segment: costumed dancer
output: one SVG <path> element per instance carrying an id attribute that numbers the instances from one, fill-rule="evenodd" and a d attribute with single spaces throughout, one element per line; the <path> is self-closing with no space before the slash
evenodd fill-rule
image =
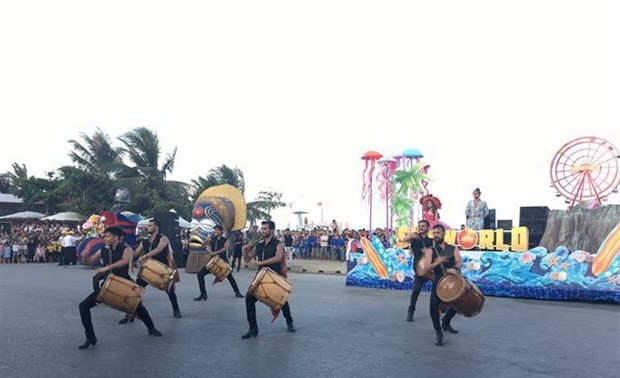
<path id="1" fill-rule="evenodd" d="M 439 198 L 432 195 L 433 194 L 427 194 L 419 200 L 423 210 L 423 219 L 427 221 L 429 224 L 430 229 L 433 229 L 436 224 L 441 224 L 444 228 L 449 229 L 447 225 L 440 221 L 440 215 L 438 210 L 442 208 L 442 204 Z"/>
<path id="2" fill-rule="evenodd" d="M 83 256 L 84 260 L 88 263 L 101 260 L 103 266 L 98 269 L 98 272 L 107 274 L 111 273 L 119 277 L 132 281 L 129 272 L 129 265 L 132 254 L 132 249 L 124 244 L 124 231 L 119 227 L 112 226 L 105 229 L 104 234 L 105 247 L 100 249 L 91 256 Z M 90 295 L 79 304 L 79 310 L 82 324 L 85 330 L 86 338 L 85 342 L 78 347 L 82 350 L 87 349 L 89 346 L 97 344 L 97 340 L 94 330 L 91 317 L 90 309 L 96 306 L 99 289 L 93 291 Z M 156 329 L 152 320 L 146 308 L 140 302 L 136 310 L 136 313 L 147 327 L 149 335 L 158 336 L 162 336 L 161 332 Z"/>
<path id="3" fill-rule="evenodd" d="M 426 220 L 422 220 L 418 222 L 417 233 L 412 233 L 406 236 L 403 240 L 403 242 L 410 242 L 410 250 L 414 259 L 413 266 L 415 275 L 413 288 L 410 299 L 410 303 L 408 308 L 407 319 L 408 322 L 413 322 L 416 305 L 419 295 L 424 285 L 430 279 L 419 274 L 419 270 L 418 266 L 420 261 L 424 255 L 424 249 L 432 247 L 433 243 L 433 239 L 428 237 L 429 227 L 429 222 Z"/>
<path id="4" fill-rule="evenodd" d="M 135 251 L 135 255 L 141 255 L 138 260 L 139 263 L 144 263 L 148 258 L 152 258 L 173 269 L 176 269 L 168 237 L 160 232 L 161 222 L 156 219 L 151 219 L 148 223 L 147 228 L 148 238 L 141 240 Z M 180 281 L 177 273 L 175 279 L 169 290 L 166 291 L 173 310 L 173 316 L 176 318 L 182 318 L 175 290 L 175 283 Z M 120 320 L 118 324 L 124 324 L 129 322 L 133 322 L 133 316 L 127 316 Z M 148 286 L 148 283 L 140 277 L 135 282 L 142 287 Z"/>
<path id="5" fill-rule="evenodd" d="M 246 245 L 243 248 L 244 262 L 253 264 L 259 269 L 266 267 L 271 269 L 275 272 L 281 274 L 285 269 L 283 268 L 286 263 L 284 252 L 284 246 L 282 242 L 274 237 L 275 225 L 274 221 L 262 221 L 260 230 L 263 238 L 264 239 L 253 247 Z M 241 338 L 246 339 L 258 336 L 258 330 L 255 305 L 258 300 L 255 296 L 248 292 L 246 295 L 246 312 L 249 329 Z M 292 333 L 296 331 L 291 314 L 290 306 L 287 300 L 281 309 L 287 325 L 287 331 Z M 276 311 L 275 316 L 278 316 Z"/>
<path id="6" fill-rule="evenodd" d="M 213 238 L 209 238 L 204 241 L 203 246 L 206 246 L 211 258 L 217 256 L 228 264 L 227 252 L 229 247 L 229 241 L 223 235 L 223 227 L 217 224 L 214 228 L 215 235 Z M 205 265 L 198 273 L 197 276 L 200 293 L 198 297 L 194 298 L 195 301 L 206 301 L 208 296 L 207 295 L 205 280 L 205 276 L 211 273 Z M 231 271 L 226 277 L 230 284 L 237 298 L 242 298 L 245 297 L 241 294 L 235 279 Z"/>
<path id="7" fill-rule="evenodd" d="M 456 246 L 446 243 L 444 239 L 445 229 L 442 225 L 436 225 L 433 229 L 433 247 L 424 249 L 424 268 L 423 275 L 433 270 L 435 277 L 433 282 L 430 300 L 430 314 L 434 328 L 436 332 L 436 338 L 435 345 L 439 346 L 443 345 L 443 331 L 455 334 L 459 332 L 451 327 L 451 320 L 457 312 L 449 306 L 440 324 L 439 314 L 440 300 L 437 294 L 437 284 L 443 275 L 444 269 L 453 269 L 460 271 L 462 260 L 459 249 Z"/>

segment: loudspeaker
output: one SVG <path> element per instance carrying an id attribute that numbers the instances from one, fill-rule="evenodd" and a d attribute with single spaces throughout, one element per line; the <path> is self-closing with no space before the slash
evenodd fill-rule
<path id="1" fill-rule="evenodd" d="M 513 226 L 511 225 L 513 224 L 512 220 L 497 220 L 497 227 L 498 229 L 511 230 Z"/>
<path id="2" fill-rule="evenodd" d="M 545 230 L 548 216 L 550 209 L 545 206 L 539 206 L 535 207 L 520 207 L 520 221 L 518 225 L 528 227 L 529 231 L 529 246 L 528 244 L 529 249 L 539 246 L 541 240 Z"/>
<path id="3" fill-rule="evenodd" d="M 160 211 L 162 212 L 155 212 L 154 218 L 161 222 L 160 232 L 168 237 L 170 244 L 174 253 L 174 257 L 178 267 L 180 268 L 184 267 L 183 253 L 180 238 L 180 229 L 178 221 L 179 217 L 177 213 Z"/>
<path id="4" fill-rule="evenodd" d="M 160 233 L 166 235 L 169 239 L 174 237 L 175 231 L 178 236 L 178 214 L 170 212 L 159 211 L 161 212 L 155 212 L 154 217 L 156 219 L 161 223 L 160 229 Z"/>
<path id="5" fill-rule="evenodd" d="M 534 207 L 520 207 L 520 219 L 521 225 L 524 220 L 542 219 L 546 220 L 550 211 L 548 207 L 544 206 L 538 206 Z"/>
<path id="6" fill-rule="evenodd" d="M 484 218 L 484 229 L 495 229 L 496 219 L 496 210 L 494 209 L 490 209 L 489 212 L 488 216 Z"/>

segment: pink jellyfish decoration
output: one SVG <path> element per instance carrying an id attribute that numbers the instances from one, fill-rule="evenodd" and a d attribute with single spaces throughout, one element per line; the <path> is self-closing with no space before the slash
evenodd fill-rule
<path id="1" fill-rule="evenodd" d="M 396 171 L 398 162 L 394 159 L 385 157 L 377 161 L 380 163 L 381 170 L 378 175 L 378 188 L 380 195 L 381 200 L 385 201 L 386 207 L 386 232 L 388 232 L 388 238 L 389 236 L 390 222 L 389 217 L 390 201 L 392 197 L 393 188 L 392 177 Z"/>
<path id="2" fill-rule="evenodd" d="M 384 156 L 380 153 L 375 151 L 368 151 L 360 158 L 365 161 L 365 165 L 363 173 L 363 179 L 362 200 L 368 198 L 370 211 L 369 214 L 369 231 L 371 234 L 372 230 L 372 184 L 375 167 L 377 161 Z"/>

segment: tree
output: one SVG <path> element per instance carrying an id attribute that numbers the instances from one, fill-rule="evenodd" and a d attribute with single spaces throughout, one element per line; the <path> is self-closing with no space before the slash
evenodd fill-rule
<path id="1" fill-rule="evenodd" d="M 221 165 L 210 170 L 206 177 L 201 176 L 191 182 L 195 189 L 193 197 L 194 202 L 203 191 L 213 186 L 225 184 L 229 184 L 237 188 L 244 194 L 245 188 L 245 181 L 243 173 L 239 168 L 231 168 L 225 165 Z M 247 202 L 247 218 L 251 225 L 260 219 L 271 219 L 270 212 L 274 209 L 288 205 L 282 201 L 282 193 L 271 191 L 260 191 L 257 200 L 253 201 Z"/>
<path id="2" fill-rule="evenodd" d="M 25 206 L 31 206 L 37 203 L 43 203 L 45 207 L 45 212 L 49 214 L 54 212 L 61 206 L 63 199 L 58 189 L 61 181 L 52 174 L 49 174 L 49 179 L 42 178 L 28 177 L 28 172 L 25 164 L 12 163 L 13 172 L 6 172 L 11 181 L 11 192 L 22 199 Z"/>
<path id="3" fill-rule="evenodd" d="M 156 133 L 145 127 L 138 127 L 124 134 L 117 139 L 124 145 L 121 149 L 123 157 L 127 159 L 129 164 L 125 164 L 123 179 L 118 182 L 129 188 L 132 193 L 132 202 L 129 207 L 137 213 L 164 211 L 174 208 L 179 212 L 187 210 L 187 214 L 191 212 L 191 204 L 189 200 L 189 192 L 190 186 L 182 182 L 166 180 L 167 174 L 173 172 L 177 148 L 165 156 L 162 161 L 160 141 Z"/>
<path id="4" fill-rule="evenodd" d="M 64 200 L 64 210 L 71 211 L 75 211 L 79 213 L 88 215 L 112 208 L 116 186 L 114 181 L 108 179 L 102 175 L 98 175 L 72 166 L 59 167 L 60 179 L 60 184 L 57 189 L 59 194 Z"/>
<path id="5" fill-rule="evenodd" d="M 287 203 L 283 202 L 282 199 L 283 194 L 275 191 L 260 191 L 258 197 L 257 201 L 255 201 L 256 205 L 259 209 L 263 209 L 266 213 L 270 215 L 271 211 L 277 208 L 287 206 Z"/>
<path id="6" fill-rule="evenodd" d="M 121 158 L 122 152 L 120 148 L 113 147 L 110 137 L 98 128 L 91 137 L 84 133 L 79 133 L 83 143 L 73 139 L 68 141 L 74 149 L 69 154 L 72 161 L 81 169 L 92 174 L 105 176 L 109 179 L 114 179 L 120 175 L 123 170 L 123 166 Z"/>
<path id="7" fill-rule="evenodd" d="M 211 187 L 224 184 L 228 184 L 233 186 L 238 189 L 243 193 L 245 192 L 245 181 L 243 172 L 238 168 L 230 168 L 225 164 L 211 169 L 206 177 L 200 176 L 195 180 L 191 180 L 195 189 L 193 199 L 194 203 L 200 194 L 205 190 Z"/>
<path id="8" fill-rule="evenodd" d="M 429 176 L 425 174 L 425 167 L 424 163 L 418 163 L 407 170 L 400 170 L 395 172 L 393 179 L 395 183 L 395 188 L 392 201 L 392 209 L 397 218 L 396 223 L 400 226 L 408 225 L 412 226 L 413 222 L 414 202 L 411 197 L 424 191 L 423 181 L 430 181 Z"/>

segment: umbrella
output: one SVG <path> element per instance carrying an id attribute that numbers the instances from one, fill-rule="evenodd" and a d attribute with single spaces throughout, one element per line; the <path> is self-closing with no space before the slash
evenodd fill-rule
<path id="1" fill-rule="evenodd" d="M 62 212 L 44 218 L 41 220 L 52 221 L 60 221 L 79 222 L 84 221 L 85 217 L 78 213 L 74 212 Z"/>
<path id="2" fill-rule="evenodd" d="M 0 219 L 14 220 L 25 219 L 40 219 L 46 216 L 45 215 L 45 214 L 29 211 L 23 211 L 25 212 L 20 212 L 0 217 Z"/>

